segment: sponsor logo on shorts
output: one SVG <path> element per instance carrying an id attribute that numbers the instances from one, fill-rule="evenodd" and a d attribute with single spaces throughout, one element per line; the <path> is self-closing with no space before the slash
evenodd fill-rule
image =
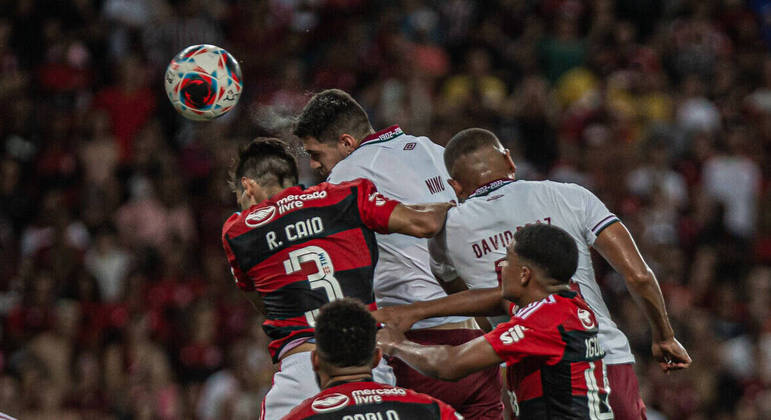
<path id="1" fill-rule="evenodd" d="M 260 208 L 253 211 L 247 215 L 244 221 L 248 227 L 255 228 L 263 225 L 267 223 L 272 220 L 276 212 L 276 207 L 272 205 Z"/>
<path id="2" fill-rule="evenodd" d="M 318 413 L 322 413 L 334 411 L 338 410 L 346 406 L 349 401 L 349 397 L 346 395 L 338 393 L 334 393 L 325 396 L 317 398 L 312 402 L 311 406 L 313 410 Z"/>

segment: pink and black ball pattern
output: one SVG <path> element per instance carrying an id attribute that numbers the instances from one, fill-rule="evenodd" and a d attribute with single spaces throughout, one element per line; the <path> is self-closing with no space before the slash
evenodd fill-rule
<path id="1" fill-rule="evenodd" d="M 194 120 L 208 120 L 222 115 L 232 109 L 237 103 L 240 97 L 242 89 L 242 76 L 240 68 L 236 60 L 224 49 L 211 45 L 196 45 L 188 47 L 175 56 L 167 68 L 165 83 L 167 94 L 173 106 L 185 117 Z"/>

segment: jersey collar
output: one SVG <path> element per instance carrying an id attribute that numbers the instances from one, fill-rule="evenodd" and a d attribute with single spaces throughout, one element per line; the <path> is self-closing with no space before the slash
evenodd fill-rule
<path id="1" fill-rule="evenodd" d="M 392 126 L 369 135 L 363 139 L 357 148 L 367 145 L 372 144 L 384 142 L 388 141 L 405 133 L 403 131 L 398 125 L 392 125 Z"/>
<path id="2" fill-rule="evenodd" d="M 502 178 L 492 181 L 477 188 L 468 198 L 473 198 L 477 197 L 484 196 L 497 189 L 503 186 L 515 181 L 515 180 L 508 178 Z"/>

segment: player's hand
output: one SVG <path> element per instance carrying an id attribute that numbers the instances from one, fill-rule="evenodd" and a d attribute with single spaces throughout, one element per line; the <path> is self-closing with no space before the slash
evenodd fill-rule
<path id="1" fill-rule="evenodd" d="M 673 337 L 672 338 L 655 342 L 652 345 L 652 352 L 653 356 L 658 362 L 662 370 L 666 372 L 688 368 L 692 361 L 685 348 Z"/>
<path id="2" fill-rule="evenodd" d="M 377 331 L 377 345 L 382 351 L 384 353 L 391 356 L 392 352 L 393 346 L 406 340 L 405 335 L 401 332 L 391 327 L 387 326 Z"/>
<path id="3" fill-rule="evenodd" d="M 419 321 L 421 319 L 414 315 L 411 310 L 404 305 L 398 306 L 383 307 L 371 313 L 377 321 L 385 324 L 389 327 L 401 332 L 409 330 L 415 322 Z"/>

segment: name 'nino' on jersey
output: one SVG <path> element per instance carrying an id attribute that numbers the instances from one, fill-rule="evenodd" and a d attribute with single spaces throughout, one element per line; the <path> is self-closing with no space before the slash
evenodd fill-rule
<path id="1" fill-rule="evenodd" d="M 418 137 L 407 134 L 398 126 L 394 125 L 367 136 L 354 152 L 334 166 L 328 178 L 328 182 L 337 183 L 359 178 L 370 179 L 384 195 L 408 204 L 446 202 L 458 199 L 447 181 L 449 177 L 443 161 L 443 147 L 422 136 Z M 431 271 L 428 252 L 428 240 L 401 234 L 376 235 L 380 253 L 375 272 L 375 292 L 378 306 L 391 306 L 441 298 L 446 296 L 444 289 L 438 284 Z M 416 323 L 412 328 L 426 328 L 446 323 L 464 321 L 466 317 L 447 317 L 423 320 Z"/>
<path id="2" fill-rule="evenodd" d="M 284 418 L 284 420 L 357 420 L 361 419 L 384 420 L 463 420 L 462 416 L 456 413 L 454 409 L 448 405 L 427 395 L 415 392 L 411 390 L 367 381 L 369 382 L 350 382 L 332 386 L 324 390 L 316 396 L 305 401 Z"/>
<path id="3" fill-rule="evenodd" d="M 532 181 L 502 179 L 480 187 L 465 201 L 448 212 L 445 230 L 431 242 L 432 269 L 446 282 L 459 276 L 464 279 L 470 288 L 496 287 L 498 283 L 495 267 L 497 261 L 503 259 L 517 229 L 529 224 L 542 223 L 552 224 L 565 230 L 576 242 L 579 254 L 578 267 L 572 279 L 573 287 L 578 289 L 599 320 L 600 338 L 607 353 L 606 363 L 632 363 L 634 359 L 627 339 L 612 320 L 595 277 L 590 248 L 603 229 L 620 220 L 593 194 L 579 185 L 546 181 Z"/>
<path id="4" fill-rule="evenodd" d="M 604 354 L 598 338 L 598 326 L 594 313 L 575 291 L 566 291 L 553 294 L 518 310 L 510 321 L 502 323 L 485 336 L 495 351 L 510 367 L 507 371 L 509 392 L 513 409 L 519 418 L 536 419 L 598 419 L 609 420 L 615 418 L 607 400 L 611 390 L 608 384 Z"/>
<path id="5" fill-rule="evenodd" d="M 271 340 L 269 351 L 275 363 L 283 352 L 313 337 L 313 328 L 317 311 L 323 304 L 345 296 L 358 298 L 365 304 L 374 306 L 372 277 L 378 253 L 374 232 L 388 233 L 388 221 L 391 213 L 399 202 L 382 197 L 370 181 L 361 179 L 337 185 L 323 183 L 307 189 L 297 186 L 290 188 L 242 212 L 233 215 L 224 223 L 222 236 L 223 244 L 237 284 L 243 291 L 258 291 L 263 299 L 265 318 L 263 329 Z"/>

